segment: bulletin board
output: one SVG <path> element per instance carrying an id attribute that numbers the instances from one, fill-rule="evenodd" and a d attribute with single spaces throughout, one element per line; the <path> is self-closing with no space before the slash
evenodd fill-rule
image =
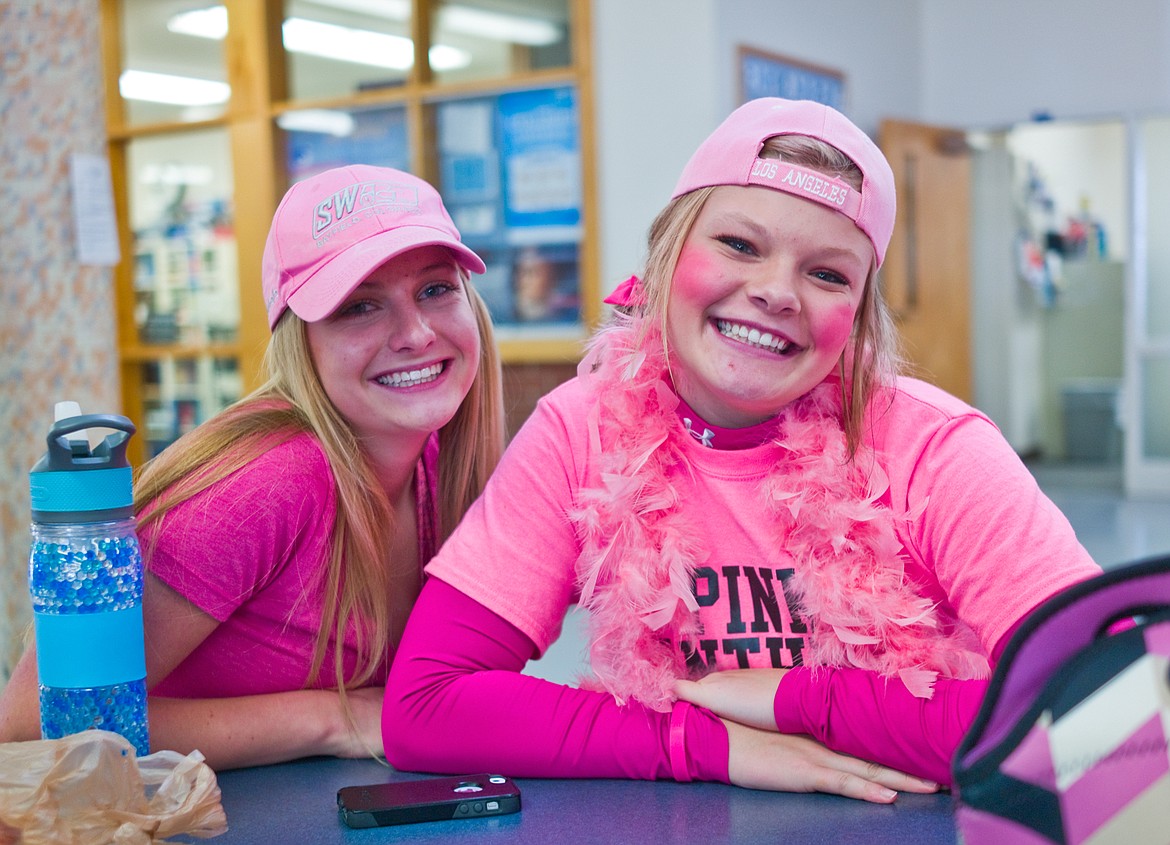
<path id="1" fill-rule="evenodd" d="M 476 279 L 476 288 L 488 306 L 499 337 L 533 339 L 583 334 L 580 288 L 580 247 L 583 235 L 579 100 L 574 86 L 556 86 L 444 101 L 436 106 L 440 191 L 464 241 L 483 257 L 489 271 Z"/>
<path id="2" fill-rule="evenodd" d="M 840 71 L 741 45 L 737 50 L 737 70 L 740 103 L 761 97 L 777 97 L 814 100 L 844 112 L 845 76 Z"/>

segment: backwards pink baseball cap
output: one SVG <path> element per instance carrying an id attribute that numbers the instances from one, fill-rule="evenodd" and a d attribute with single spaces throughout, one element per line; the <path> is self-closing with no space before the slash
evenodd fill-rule
<path id="1" fill-rule="evenodd" d="M 331 169 L 293 184 L 278 206 L 267 239 L 262 262 L 262 284 L 270 328 L 274 326 L 287 307 L 308 323 L 320 320 L 332 313 L 373 271 L 395 256 L 419 247 L 437 245 L 448 248 L 458 263 L 470 272 L 485 273 L 485 263 L 462 240 L 436 189 L 422 179 L 395 169 L 365 165 L 351 165 Z"/>
<path id="2" fill-rule="evenodd" d="M 682 172 L 671 198 L 705 187 L 725 185 L 765 186 L 816 202 L 847 216 L 872 242 L 879 267 L 883 261 L 894 226 L 896 203 L 894 176 L 886 159 L 871 139 L 843 115 L 829 106 L 810 101 L 796 101 L 777 98 L 758 98 L 741 105 L 701 144 Z M 848 156 L 864 174 L 860 193 L 844 182 L 817 171 L 775 159 L 758 159 L 766 140 L 777 135 L 804 135 L 826 142 Z"/>

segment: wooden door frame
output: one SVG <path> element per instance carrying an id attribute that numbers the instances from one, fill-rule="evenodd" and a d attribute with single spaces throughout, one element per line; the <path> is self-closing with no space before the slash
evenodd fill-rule
<path id="1" fill-rule="evenodd" d="M 898 193 L 899 209 L 881 277 L 886 300 L 894 316 L 911 373 L 925 379 L 966 401 L 972 401 L 971 297 L 970 234 L 971 205 L 970 156 L 963 130 L 897 120 L 884 120 L 879 130 L 879 142 L 893 170 Z"/>

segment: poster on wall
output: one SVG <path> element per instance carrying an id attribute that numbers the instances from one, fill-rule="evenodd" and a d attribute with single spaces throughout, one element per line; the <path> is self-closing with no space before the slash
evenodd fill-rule
<path id="1" fill-rule="evenodd" d="M 742 46 L 738 48 L 738 73 L 741 103 L 761 97 L 814 100 L 844 112 L 845 77 L 839 71 L 755 49 Z"/>
<path id="2" fill-rule="evenodd" d="M 288 177 L 291 184 L 331 168 L 355 163 L 409 170 L 410 160 L 405 109 L 399 106 L 348 111 L 334 110 L 303 110 L 285 113 L 277 122 L 284 131 Z"/>
<path id="3" fill-rule="evenodd" d="M 72 203 L 75 247 L 78 262 L 83 265 L 114 266 L 120 261 L 120 254 L 109 162 L 106 156 L 74 152 L 70 157 L 70 183 L 72 191 Z"/>
<path id="4" fill-rule="evenodd" d="M 485 259 L 488 269 L 475 283 L 503 337 L 520 330 L 523 336 L 579 331 L 581 322 L 579 260 L 582 211 L 581 164 L 578 114 L 575 89 L 563 86 L 442 102 L 436 109 L 441 194 L 465 241 Z"/>
<path id="5" fill-rule="evenodd" d="M 580 224 L 581 188 L 578 112 L 573 87 L 563 87 L 505 94 L 499 97 L 501 152 L 506 182 L 505 201 L 505 223 L 511 227 L 576 226 Z"/>
<path id="6" fill-rule="evenodd" d="M 464 239 L 480 248 L 502 238 L 502 203 L 500 197 L 500 169 L 495 126 L 496 105 L 493 97 L 486 97 L 440 103 L 436 109 L 440 178 L 439 185 L 444 201 Z"/>

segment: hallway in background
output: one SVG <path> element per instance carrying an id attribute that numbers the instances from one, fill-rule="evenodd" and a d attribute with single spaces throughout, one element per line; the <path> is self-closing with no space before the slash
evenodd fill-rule
<path id="1" fill-rule="evenodd" d="M 1097 562 L 1106 568 L 1161 553 L 1170 553 L 1170 500 L 1128 498 L 1124 496 L 1121 468 L 1118 464 L 1085 462 L 1051 463 L 1029 463 L 1029 467 L 1045 492 L 1068 517 L 1082 543 Z"/>

